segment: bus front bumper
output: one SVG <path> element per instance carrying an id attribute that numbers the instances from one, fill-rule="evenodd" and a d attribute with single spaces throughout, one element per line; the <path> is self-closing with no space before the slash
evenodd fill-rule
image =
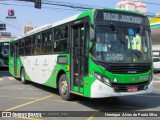
<path id="1" fill-rule="evenodd" d="M 148 86 L 147 89 L 143 90 L 141 90 L 134 92 L 115 92 L 114 88 L 111 87 L 105 84 L 98 80 L 94 80 L 96 81 L 92 84 L 91 89 L 91 98 L 100 98 L 107 97 L 122 96 L 133 95 L 140 94 L 151 93 L 153 88 L 153 79 L 151 82 Z"/>

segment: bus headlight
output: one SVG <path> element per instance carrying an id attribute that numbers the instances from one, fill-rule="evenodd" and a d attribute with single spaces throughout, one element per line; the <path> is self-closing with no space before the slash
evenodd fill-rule
<path id="1" fill-rule="evenodd" d="M 98 80 L 102 81 L 102 76 L 95 72 L 94 71 L 94 75 Z"/>
<path id="2" fill-rule="evenodd" d="M 110 80 L 108 78 L 104 77 L 101 75 L 95 72 L 94 71 L 94 76 L 100 81 L 107 85 L 110 85 Z"/>
<path id="3" fill-rule="evenodd" d="M 104 77 L 103 78 L 103 82 L 108 85 L 110 85 L 110 82 L 108 78 Z"/>

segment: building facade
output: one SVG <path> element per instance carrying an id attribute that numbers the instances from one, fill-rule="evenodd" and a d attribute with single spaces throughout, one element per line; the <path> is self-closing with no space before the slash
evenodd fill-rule
<path id="1" fill-rule="evenodd" d="M 136 0 L 138 1 L 132 0 L 124 0 L 122 1 L 117 3 L 116 8 L 128 10 L 135 11 L 139 12 L 145 15 L 146 15 L 147 10 L 147 6 L 146 3 L 143 2 L 139 0 L 140 1 Z"/>

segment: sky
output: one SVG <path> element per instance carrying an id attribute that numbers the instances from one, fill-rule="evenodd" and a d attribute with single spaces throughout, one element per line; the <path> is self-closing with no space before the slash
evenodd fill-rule
<path id="1" fill-rule="evenodd" d="M 34 8 L 34 3 L 30 2 L 26 2 L 14 0 L 0 0 L 0 23 L 3 24 L 3 23 L 6 24 L 6 32 L 11 32 L 11 34 L 17 37 L 21 36 L 22 32 L 22 27 L 23 27 L 28 23 L 33 23 L 31 24 L 35 27 L 38 27 L 45 24 L 50 24 L 69 17 L 80 13 L 82 12 L 82 10 L 78 10 L 72 9 L 65 7 L 61 7 L 57 6 L 49 5 L 42 4 L 42 9 L 38 9 Z M 67 3 L 72 4 L 83 6 L 85 5 L 102 8 L 115 8 L 117 2 L 123 1 L 121 0 L 42 0 L 43 2 L 47 2 L 52 3 L 61 2 L 67 4 Z M 159 5 L 147 4 L 147 12 L 150 13 L 155 13 L 160 12 L 160 2 L 159 0 L 144 0 L 145 2 L 154 3 L 158 3 Z M 8 11 L 9 9 L 13 9 L 15 12 L 16 20 L 6 19 L 6 16 L 8 16 Z M 18 5 L 24 5 L 22 6 L 16 6 Z M 8 5 L 11 4 L 13 5 Z"/>

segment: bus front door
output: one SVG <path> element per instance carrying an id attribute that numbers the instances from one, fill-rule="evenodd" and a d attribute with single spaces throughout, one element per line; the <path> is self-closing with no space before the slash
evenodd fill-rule
<path id="1" fill-rule="evenodd" d="M 15 47 L 14 58 L 14 76 L 17 76 L 17 63 L 18 51 L 18 43 L 15 43 Z"/>
<path id="2" fill-rule="evenodd" d="M 84 91 L 83 86 L 84 69 L 85 62 L 84 59 L 85 54 L 84 56 L 85 47 L 85 24 L 83 23 L 84 24 L 76 25 L 72 26 L 72 40 L 71 45 L 72 43 L 71 58 L 71 89 L 73 92 L 77 92 L 81 94 L 83 94 Z"/>

